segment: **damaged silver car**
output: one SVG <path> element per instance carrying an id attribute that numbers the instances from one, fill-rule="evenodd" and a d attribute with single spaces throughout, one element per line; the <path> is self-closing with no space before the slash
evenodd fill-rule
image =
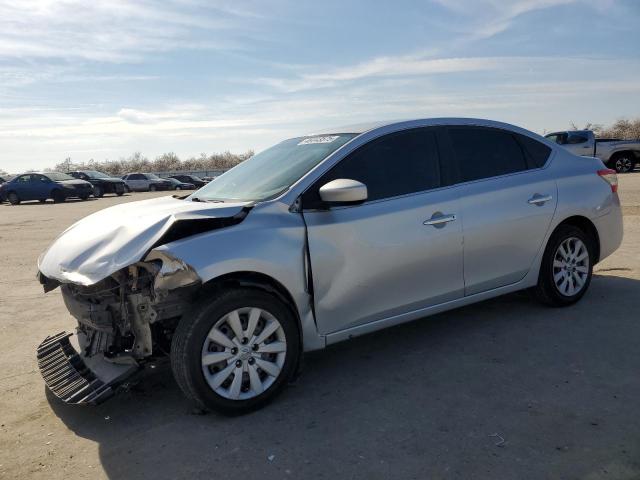
<path id="1" fill-rule="evenodd" d="M 507 124 L 473 119 L 427 119 L 347 128 L 286 140 L 247 160 L 189 196 L 160 198 L 115 206 L 89 216 L 65 230 L 39 259 L 39 278 L 46 292 L 60 287 L 67 308 L 77 321 L 76 335 L 64 332 L 44 340 L 37 352 L 41 372 L 49 389 L 69 404 L 102 403 L 145 364 L 169 356 L 176 381 L 187 397 L 203 408 L 237 413 L 259 407 L 276 395 L 298 372 L 302 353 L 366 333 L 514 291 L 531 288 L 545 304 L 568 307 L 587 292 L 594 264 L 614 252 L 622 240 L 622 219 L 615 172 L 605 168 L 599 159 L 578 157 L 535 134 Z"/>

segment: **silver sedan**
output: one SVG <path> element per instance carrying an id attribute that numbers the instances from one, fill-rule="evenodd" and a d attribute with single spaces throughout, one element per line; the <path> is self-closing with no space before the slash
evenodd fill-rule
<path id="1" fill-rule="evenodd" d="M 618 249 L 622 238 L 622 218 L 615 174 L 595 158 L 579 157 L 529 131 L 503 123 L 470 119 L 428 119 L 336 129 L 286 140 L 241 163 L 185 199 L 168 197 L 112 207 L 85 218 L 64 232 L 39 259 L 40 280 L 47 291 L 61 286 L 65 303 L 77 321 L 81 354 L 73 350 L 65 333 L 47 338 L 38 350 L 39 365 L 50 389 L 68 403 L 98 403 L 112 394 L 116 386 L 155 357 L 168 352 L 175 377 L 186 396 L 203 408 L 237 413 L 260 407 L 276 395 L 298 371 L 303 352 L 322 348 L 342 340 L 518 290 L 531 289 L 544 304 L 563 308 L 577 302 L 588 290 L 594 265 Z"/>

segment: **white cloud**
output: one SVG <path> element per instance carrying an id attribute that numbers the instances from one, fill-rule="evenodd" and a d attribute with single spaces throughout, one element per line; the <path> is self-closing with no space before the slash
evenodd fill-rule
<path id="1" fill-rule="evenodd" d="M 200 49 L 225 49 L 240 48 L 229 33 L 242 24 L 246 26 L 246 18 L 253 18 L 252 12 L 233 9 L 230 1 L 161 3 L 144 0 L 119 0 L 97 1 L 71 0 L 0 0 L 0 58 L 16 58 L 79 59 L 108 62 L 136 61 L 145 53 L 172 50 L 183 48 Z M 226 32 L 211 41 L 210 34 L 214 31 Z"/>
<path id="2" fill-rule="evenodd" d="M 517 17 L 535 11 L 578 2 L 586 0 L 432 0 L 437 3 L 472 21 L 472 29 L 467 31 L 467 40 L 475 40 L 492 37 L 508 29 Z"/>

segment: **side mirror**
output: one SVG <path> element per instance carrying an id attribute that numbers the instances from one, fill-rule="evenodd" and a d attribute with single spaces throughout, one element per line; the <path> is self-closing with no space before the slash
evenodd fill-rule
<path id="1" fill-rule="evenodd" d="M 320 187 L 319 192 L 322 201 L 335 204 L 354 204 L 366 201 L 368 197 L 367 187 L 362 183 L 355 180 L 347 179 L 336 179 Z"/>

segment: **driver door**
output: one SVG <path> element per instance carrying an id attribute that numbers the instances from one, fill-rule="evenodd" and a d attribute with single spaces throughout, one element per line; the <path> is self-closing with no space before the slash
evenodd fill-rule
<path id="1" fill-rule="evenodd" d="M 343 159 L 305 192 L 302 199 L 303 215 L 306 222 L 313 283 L 316 316 L 320 333 L 327 334 L 402 314 L 463 297 L 464 293 L 463 274 L 462 227 L 458 218 L 459 204 L 457 187 L 446 187 L 437 147 L 438 128 L 419 128 L 386 135 L 370 142 Z M 367 186 L 369 199 L 360 205 L 330 206 L 323 204 L 318 192 L 321 186 L 338 178 L 357 180 Z"/>

